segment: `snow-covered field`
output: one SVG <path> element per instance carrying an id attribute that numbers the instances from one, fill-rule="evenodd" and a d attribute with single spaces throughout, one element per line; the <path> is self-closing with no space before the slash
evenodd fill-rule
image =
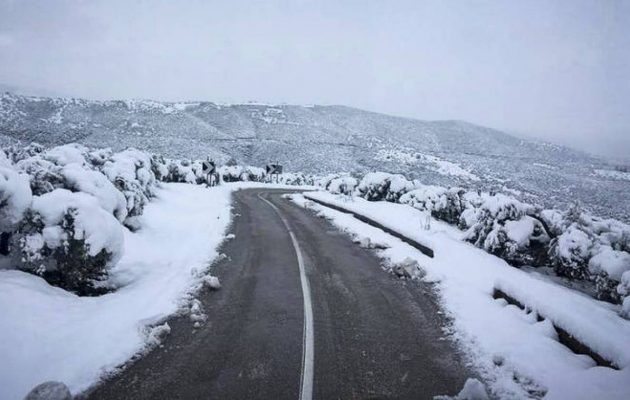
<path id="1" fill-rule="evenodd" d="M 472 361 L 497 398 L 592 399 L 630 399 L 630 322 L 619 317 L 617 306 L 592 299 L 580 293 L 553 283 L 541 275 L 522 271 L 462 240 L 463 232 L 447 224 L 432 219 L 427 230 L 427 214 L 409 206 L 385 202 L 369 202 L 359 198 L 352 199 L 323 192 L 316 192 L 305 195 L 337 205 L 366 216 L 433 249 L 436 257 L 430 258 L 403 242 L 346 214 L 319 205 L 300 195 L 293 195 L 294 202 L 316 211 L 340 228 L 357 237 L 358 242 L 384 245 L 386 249 L 376 251 L 390 265 L 409 265 L 409 258 L 418 261 L 426 282 L 435 282 L 443 305 L 453 321 L 452 334 L 470 354 Z M 620 370 L 597 366 L 591 357 L 576 354 L 560 343 L 553 325 L 564 329 L 603 357 L 615 364 Z M 524 311 L 502 299 L 493 299 L 493 292 L 496 287 L 528 306 L 528 311 Z M 538 322 L 537 315 L 545 318 Z"/>
<path id="2" fill-rule="evenodd" d="M 151 334 L 150 327 L 160 324 L 168 316 L 182 308 L 189 307 L 187 292 L 203 278 L 203 273 L 217 255 L 217 248 L 223 239 L 230 220 L 230 193 L 237 186 L 225 185 L 210 189 L 195 185 L 171 183 L 158 190 L 157 198 L 148 204 L 140 219 L 141 229 L 134 233 L 124 230 L 124 255 L 110 273 L 110 280 L 121 287 L 114 292 L 96 297 L 80 297 L 62 289 L 51 286 L 38 276 L 15 270 L 0 270 L 0 355 L 0 399 L 20 399 L 34 386 L 48 380 L 63 381 L 75 393 L 87 388 L 105 372 L 110 371 L 144 349 Z"/>

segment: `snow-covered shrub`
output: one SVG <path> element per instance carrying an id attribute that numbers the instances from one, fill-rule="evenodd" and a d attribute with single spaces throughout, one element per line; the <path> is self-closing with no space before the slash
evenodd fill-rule
<path id="1" fill-rule="evenodd" d="M 226 165 L 218 168 L 218 171 L 222 180 L 225 182 L 236 182 L 241 181 L 241 173 L 242 175 L 244 170 L 243 166 L 235 165 L 230 166 Z"/>
<path id="2" fill-rule="evenodd" d="M 97 149 L 89 151 L 85 156 L 86 160 L 90 165 L 99 169 L 110 159 L 113 154 L 112 150 L 108 148 L 103 149 Z"/>
<path id="3" fill-rule="evenodd" d="M 17 223 L 21 220 L 24 213 L 30 205 L 32 200 L 32 194 L 29 186 L 29 182 L 27 176 L 19 173 L 8 167 L 0 167 L 0 232 L 11 232 Z"/>
<path id="4" fill-rule="evenodd" d="M 157 185 L 155 176 L 152 170 L 151 158 L 149 154 L 135 149 L 129 149 L 112 155 L 110 159 L 104 164 L 101 170 L 105 175 L 125 197 L 126 201 L 127 214 L 126 225 L 133 226 L 134 217 L 141 215 L 145 206 L 148 202 L 150 198 L 154 196 Z"/>
<path id="5" fill-rule="evenodd" d="M 230 165 L 232 166 L 226 165 L 218 168 L 218 172 L 222 180 L 225 182 L 253 181 L 260 182 L 267 180 L 267 175 L 264 169 L 256 167 L 248 166 Z"/>
<path id="6" fill-rule="evenodd" d="M 537 211 L 534 206 L 521 202 L 509 196 L 502 194 L 489 195 L 484 193 L 481 197 L 483 201 L 476 211 L 474 219 L 471 218 L 472 225 L 465 234 L 466 240 L 487 251 L 504 259 L 514 265 L 520 265 L 538 263 L 546 256 L 546 249 L 544 245 L 549 242 L 549 237 L 541 222 L 537 219 L 532 217 Z"/>
<path id="7" fill-rule="evenodd" d="M 422 185 L 417 188 L 406 193 L 400 197 L 399 202 L 402 204 L 407 204 L 417 209 L 430 212 L 434 218 L 445 221 L 452 224 L 457 224 L 464 210 L 463 189 L 459 188 L 447 188 L 436 186 Z"/>
<path id="8" fill-rule="evenodd" d="M 267 175 L 265 169 L 257 167 L 248 166 L 245 170 L 241 177 L 241 181 L 248 181 L 263 182 L 266 178 Z"/>
<path id="9" fill-rule="evenodd" d="M 73 163 L 81 165 L 86 164 L 89 151 L 86 147 L 75 143 L 73 143 L 51 148 L 41 154 L 42 158 L 53 163 L 54 165 L 63 166 Z"/>
<path id="10" fill-rule="evenodd" d="M 19 147 L 15 146 L 7 148 L 6 150 L 9 156 L 15 164 L 16 163 L 24 159 L 32 157 L 36 155 L 40 154 L 46 150 L 42 145 L 36 143 L 32 143 L 25 147 Z"/>
<path id="11" fill-rule="evenodd" d="M 28 175 L 30 183 L 30 187 L 34 195 L 41 195 L 52 191 L 57 188 L 65 188 L 65 181 L 61 171 L 61 167 L 53 163 L 38 156 L 34 156 L 29 158 L 23 159 L 17 162 L 16 167 L 17 168 Z"/>
<path id="12" fill-rule="evenodd" d="M 168 173 L 165 182 L 185 183 L 189 183 L 193 184 L 197 183 L 197 177 L 192 167 L 191 163 L 186 160 L 181 161 L 171 161 L 168 165 Z"/>
<path id="13" fill-rule="evenodd" d="M 281 184 L 298 186 L 305 185 L 313 185 L 314 181 L 314 178 L 301 173 L 284 173 L 277 176 L 277 182 Z M 266 176 L 267 181 L 272 182 L 272 176 Z"/>
<path id="14" fill-rule="evenodd" d="M 334 194 L 338 194 L 349 195 L 353 193 L 358 184 L 357 179 L 351 176 L 347 175 L 343 175 L 332 179 L 327 183 L 325 189 Z"/>
<path id="15" fill-rule="evenodd" d="M 549 253 L 550 260 L 555 272 L 559 275 L 580 280 L 588 279 L 590 276 L 588 269 L 588 262 L 593 244 L 593 238 L 576 223 L 573 223 L 561 234 L 552 240 L 550 244 Z"/>
<path id="16" fill-rule="evenodd" d="M 397 202 L 400 197 L 407 192 L 414 189 L 414 183 L 408 180 L 401 175 L 392 174 L 381 172 L 373 172 L 365 175 L 356 188 L 357 195 L 371 201 L 376 201 L 385 200 L 393 202 Z"/>
<path id="17" fill-rule="evenodd" d="M 154 175 L 158 181 L 166 181 L 168 176 L 169 172 L 166 161 L 163 156 L 157 155 L 151 155 L 151 169 Z"/>
<path id="18" fill-rule="evenodd" d="M 65 188 L 75 192 L 82 192 L 87 193 L 95 197 L 103 209 L 114 215 L 119 221 L 123 222 L 127 216 L 127 205 L 125 196 L 108 180 L 106 176 L 99 172 L 92 170 L 85 169 L 77 164 L 68 164 L 62 168 L 61 173 L 65 180 Z"/>
<path id="19" fill-rule="evenodd" d="M 88 194 L 79 192 L 74 193 L 64 189 L 57 189 L 49 193 L 33 198 L 32 205 L 18 226 L 18 244 L 21 255 L 20 269 L 39 275 L 52 284 L 83 295 L 97 292 L 99 284 L 106 278 L 108 269 L 116 263 L 122 255 L 123 243 L 123 234 L 121 225 L 112 215 L 103 209 L 96 198 Z"/>
<path id="20" fill-rule="evenodd" d="M 609 246 L 601 246 L 596 253 L 588 262 L 588 267 L 589 271 L 595 278 L 597 293 L 599 299 L 621 304 L 624 296 L 623 291 L 623 287 L 620 283 L 622 279 L 623 274 L 630 270 L 630 254 L 624 251 L 615 250 Z"/>

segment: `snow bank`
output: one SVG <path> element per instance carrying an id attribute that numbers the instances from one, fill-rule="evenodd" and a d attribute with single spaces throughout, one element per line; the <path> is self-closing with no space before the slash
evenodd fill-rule
<path id="1" fill-rule="evenodd" d="M 80 297 L 59 288 L 53 287 L 37 276 L 18 271 L 0 271 L 0 352 L 3 358 L 0 368 L 0 399 L 21 399 L 34 386 L 45 381 L 60 381 L 66 383 L 74 393 L 84 390 L 98 379 L 103 372 L 110 371 L 142 349 L 147 338 L 144 327 L 156 324 L 178 310 L 178 304 L 190 287 L 202 278 L 195 271 L 203 271 L 217 255 L 216 249 L 222 240 L 230 219 L 230 187 L 205 188 L 197 186 L 180 184 L 168 184 L 156 191 L 157 199 L 147 205 L 144 214 L 140 218 L 142 229 L 135 233 L 124 230 L 124 255 L 111 272 L 110 280 L 120 288 L 115 292 L 97 297 Z M 69 196 L 65 191 L 55 191 L 45 200 L 37 200 L 45 211 L 45 220 L 50 222 L 56 221 L 59 209 L 53 200 L 56 196 Z M 77 203 L 84 201 L 96 203 L 97 199 L 85 200 L 87 194 L 74 193 L 70 201 Z M 90 218 L 84 222 L 97 224 L 100 218 Z"/>
<path id="2" fill-rule="evenodd" d="M 345 214 L 319 206 L 300 196 L 293 196 L 297 203 L 316 210 L 342 229 L 360 237 L 368 237 L 371 241 L 386 244 L 388 248 L 377 252 L 391 265 L 403 262 L 409 257 L 415 259 L 426 272 L 424 280 L 436 283 L 442 304 L 453 319 L 453 336 L 465 347 L 496 398 L 528 398 L 534 392 L 548 399 L 611 399 L 630 398 L 630 321 L 622 320 L 617 314 L 619 307 L 592 299 L 582 294 L 549 282 L 543 275 L 528 273 L 511 267 L 504 261 L 462 240 L 462 232 L 447 224 L 432 220 L 428 231 L 422 221 L 427 215 L 411 207 L 384 202 L 368 202 L 362 199 L 346 202 L 331 194 L 316 191 L 305 196 L 322 200 L 367 216 L 402 234 L 427 245 L 434 250 L 434 258 L 429 258 L 410 246 Z M 559 343 L 550 320 L 576 335 L 588 345 L 617 364 L 622 370 L 599 367 L 589 357 L 575 354 Z M 550 319 L 539 322 L 534 313 L 521 310 L 500 300 L 494 300 L 492 294 L 496 285 L 520 298 L 542 315 Z"/>

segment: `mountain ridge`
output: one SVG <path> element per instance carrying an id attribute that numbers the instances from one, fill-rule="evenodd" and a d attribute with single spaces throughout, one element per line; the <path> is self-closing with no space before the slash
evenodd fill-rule
<path id="1" fill-rule="evenodd" d="M 95 147 L 109 147 L 118 150 L 128 147 L 136 147 L 174 158 L 213 158 L 222 163 L 232 158 L 239 163 L 259 166 L 273 160 L 284 164 L 286 170 L 322 174 L 342 171 L 361 172 L 376 170 L 398 173 L 433 184 L 466 186 L 494 190 L 512 190 L 528 200 L 533 197 L 547 206 L 562 206 L 576 199 L 603 215 L 629 218 L 630 206 L 619 208 L 614 197 L 630 194 L 629 181 L 595 172 L 614 168 L 601 158 L 560 145 L 517 137 L 499 130 L 459 120 L 428 121 L 389 115 L 342 105 L 275 105 L 252 103 L 226 105 L 207 101 L 163 102 L 150 100 L 96 100 L 37 97 L 5 93 L 0 96 L 0 145 L 34 142 L 49 145 L 76 142 Z"/>

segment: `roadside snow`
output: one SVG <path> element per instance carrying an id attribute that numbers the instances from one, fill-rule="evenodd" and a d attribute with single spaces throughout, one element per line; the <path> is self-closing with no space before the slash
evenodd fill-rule
<path id="1" fill-rule="evenodd" d="M 201 186 L 182 184 L 165 184 L 163 189 L 158 189 L 158 198 L 147 205 L 140 219 L 142 229 L 134 234 L 124 229 L 124 256 L 111 272 L 110 280 L 121 287 L 116 292 L 98 297 L 80 297 L 50 285 L 37 276 L 14 270 L 0 270 L 0 352 L 0 399 L 21 399 L 35 386 L 46 381 L 62 381 L 75 393 L 85 389 L 98 380 L 103 373 L 112 370 L 143 349 L 148 340 L 154 340 L 155 333 L 151 334 L 147 327 L 158 324 L 178 310 L 178 304 L 192 285 L 204 278 L 195 271 L 203 271 L 217 255 L 217 248 L 223 239 L 230 219 L 230 193 L 236 187 L 227 185 L 209 189 Z M 68 160 L 75 149 L 70 147 L 66 153 L 54 155 Z M 117 207 L 119 199 L 107 199 L 109 207 Z M 209 278 L 209 285 L 218 286 L 218 280 Z"/>
<path id="2" fill-rule="evenodd" d="M 453 319 L 454 336 L 466 349 L 495 396 L 499 398 L 526 398 L 543 396 L 547 399 L 613 399 L 630 398 L 630 323 L 616 315 L 616 306 L 594 300 L 577 292 L 554 284 L 510 266 L 502 260 L 462 240 L 462 231 L 433 219 L 428 230 L 423 229 L 427 215 L 411 207 L 385 202 L 369 202 L 356 197 L 353 202 L 322 191 L 292 196 L 295 202 L 316 211 L 342 229 L 362 238 L 368 237 L 372 242 L 385 243 L 389 248 L 377 251 L 379 255 L 393 265 L 404 263 L 408 257 L 417 260 L 426 273 L 423 279 L 429 282 L 436 282 L 444 307 Z M 435 258 L 429 258 L 405 243 L 344 213 L 320 206 L 306 199 L 309 197 L 321 200 L 369 217 L 385 226 L 432 248 L 435 253 Z M 551 321 L 570 332 L 601 355 L 615 363 L 621 370 L 598 367 L 590 357 L 575 354 L 558 342 Z M 548 319 L 538 322 L 534 312 L 526 312 L 501 300 L 493 300 L 492 293 L 497 286 Z"/>

